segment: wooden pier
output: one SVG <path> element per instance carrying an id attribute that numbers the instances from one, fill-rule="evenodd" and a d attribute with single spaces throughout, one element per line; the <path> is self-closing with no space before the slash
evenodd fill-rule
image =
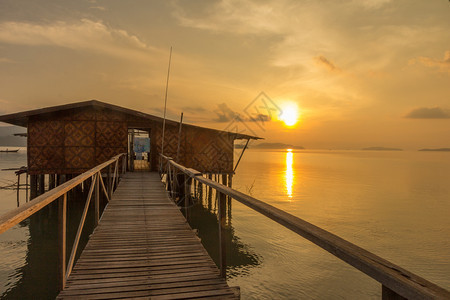
<path id="1" fill-rule="evenodd" d="M 169 199 L 157 173 L 137 172 L 125 174 L 122 181 L 105 210 L 99 223 L 67 281 L 65 289 L 59 294 L 58 299 L 73 298 L 105 299 L 118 298 L 183 299 L 196 298 L 212 298 L 239 299 L 221 276 L 217 268 L 175 204 Z"/>

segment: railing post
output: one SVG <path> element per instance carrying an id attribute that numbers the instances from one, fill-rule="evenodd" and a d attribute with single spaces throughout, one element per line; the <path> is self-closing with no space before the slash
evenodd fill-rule
<path id="1" fill-rule="evenodd" d="M 172 197 L 171 192 L 172 185 L 171 178 L 171 166 L 169 162 L 168 167 L 168 171 L 166 175 L 166 177 L 167 187 L 166 187 L 170 194 Z"/>
<path id="2" fill-rule="evenodd" d="M 28 202 L 28 173 L 24 173 L 26 174 L 25 179 L 26 177 L 26 202 Z"/>
<path id="3" fill-rule="evenodd" d="M 34 199 L 37 195 L 37 175 L 32 174 L 31 176 L 30 174 L 30 200 Z"/>
<path id="4" fill-rule="evenodd" d="M 219 235 L 219 256 L 220 274 L 222 278 L 226 278 L 226 239 L 225 235 L 226 233 L 225 229 L 226 223 L 226 195 L 220 192 L 218 201 L 219 201 L 218 217 Z"/>
<path id="5" fill-rule="evenodd" d="M 107 181 L 108 189 L 107 187 L 108 192 L 108 196 L 110 200 L 111 199 L 112 193 L 112 186 L 111 171 L 112 167 L 110 163 L 108 166 L 107 177 Z"/>
<path id="6" fill-rule="evenodd" d="M 178 193 L 177 191 L 178 187 L 177 173 L 177 169 L 175 167 L 172 172 L 172 195 L 171 193 L 172 199 L 176 200 Z"/>
<path id="7" fill-rule="evenodd" d="M 19 173 L 16 175 L 18 176 L 17 187 L 17 207 L 21 206 L 20 205 L 20 193 L 19 195 L 20 189 L 20 180 L 21 174 Z"/>
<path id="8" fill-rule="evenodd" d="M 211 186 L 209 186 L 208 191 L 208 195 L 207 199 L 208 203 L 208 211 L 211 211 L 212 209 L 212 190 L 213 190 Z M 212 173 L 208 174 L 208 179 L 211 180 L 212 180 L 212 174 L 210 174 Z"/>
<path id="9" fill-rule="evenodd" d="M 384 285 L 382 285 L 382 300 L 406 300 L 408 299 L 398 294 L 394 291 Z"/>
<path id="10" fill-rule="evenodd" d="M 66 219 L 67 197 L 67 192 L 59 199 L 58 206 L 58 233 L 59 249 L 58 253 L 59 263 L 59 289 L 64 291 L 66 280 L 66 223 Z"/>
<path id="11" fill-rule="evenodd" d="M 45 193 L 45 174 L 40 174 L 39 177 L 39 193 L 40 195 Z"/>
<path id="12" fill-rule="evenodd" d="M 184 178 L 184 209 L 185 207 L 186 220 L 189 221 L 189 217 L 188 212 L 189 201 L 191 190 L 191 181 L 192 179 L 187 175 L 185 175 Z"/>
<path id="13" fill-rule="evenodd" d="M 184 202 L 185 192 L 185 177 L 184 173 L 180 172 L 181 173 L 177 174 L 177 191 L 179 198 L 180 202 L 182 199 Z"/>
<path id="14" fill-rule="evenodd" d="M 101 176 L 101 172 L 100 170 L 97 174 L 95 181 L 91 184 L 95 184 L 95 190 L 94 209 L 94 219 L 95 217 L 94 223 L 94 227 L 96 227 L 98 226 L 99 218 L 99 200 L 100 184 L 100 180 L 99 176 Z"/>
<path id="15" fill-rule="evenodd" d="M 117 188 L 119 181 L 119 176 L 120 172 L 119 168 L 119 164 L 118 159 L 115 164 L 115 185 Z"/>

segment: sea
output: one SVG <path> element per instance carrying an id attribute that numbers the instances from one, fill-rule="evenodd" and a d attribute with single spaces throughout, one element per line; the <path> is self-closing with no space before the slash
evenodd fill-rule
<path id="1" fill-rule="evenodd" d="M 250 195 L 335 234 L 432 282 L 450 290 L 450 152 L 320 150 L 296 150 L 292 149 L 266 150 L 247 149 L 233 177 L 233 188 Z M 242 299 L 380 299 L 382 285 L 309 241 L 240 203 L 232 199 L 231 208 L 227 213 L 227 281 L 230 286 L 240 286 Z M 52 298 L 57 294 L 57 273 L 56 236 L 54 226 L 55 213 L 50 209 L 37 219 L 25 221 L 0 235 L 0 297 L 5 299 Z M 217 201 L 214 196 L 208 201 L 208 191 L 204 186 L 201 193 L 196 193 L 195 204 L 188 210 L 191 227 L 196 228 L 203 244 L 214 260 L 218 261 Z M 22 149 L 17 153 L 0 153 L 0 169 L 20 167 L 26 164 L 26 151 Z M 17 207 L 17 191 L 0 189 L 0 215 Z M 0 184 L 4 186 L 16 182 L 14 171 L 0 171 Z M 74 216 L 68 216 L 73 220 L 74 228 L 83 200 L 73 206 Z M 26 203 L 25 190 L 20 190 L 20 204 Z M 236 158 L 241 153 L 237 149 Z M 87 231 L 93 230 L 90 224 Z"/>

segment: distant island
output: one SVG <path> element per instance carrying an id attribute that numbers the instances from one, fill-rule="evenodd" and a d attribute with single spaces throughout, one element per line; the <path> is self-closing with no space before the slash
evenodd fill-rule
<path id="1" fill-rule="evenodd" d="M 379 151 L 403 151 L 403 149 L 397 148 L 381 147 L 366 147 L 368 148 L 363 148 L 362 150 Z"/>
<path id="2" fill-rule="evenodd" d="M 290 144 L 278 143 L 260 143 L 260 144 L 249 146 L 246 148 L 259 149 L 305 149 L 304 147 L 300 146 L 295 146 Z M 246 144 L 237 144 L 233 146 L 237 149 L 243 149 L 245 145 Z"/>
<path id="3" fill-rule="evenodd" d="M 421 149 L 417 151 L 435 151 L 446 152 L 450 152 L 450 148 L 440 148 L 432 149 L 424 148 L 426 149 Z"/>
<path id="4" fill-rule="evenodd" d="M 18 134 L 22 133 L 27 130 L 26 129 L 16 126 L 0 126 L 0 146 L 11 147 L 26 147 L 27 143 L 27 139 L 20 136 L 14 136 L 14 134 Z"/>
<path id="5" fill-rule="evenodd" d="M 262 149 L 303 149 L 305 148 L 301 146 L 297 146 L 289 144 L 279 143 L 262 143 L 255 145 L 251 148 Z"/>

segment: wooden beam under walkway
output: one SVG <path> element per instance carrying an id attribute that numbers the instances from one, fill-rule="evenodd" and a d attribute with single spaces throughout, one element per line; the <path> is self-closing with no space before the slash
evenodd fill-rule
<path id="1" fill-rule="evenodd" d="M 98 226 L 94 231 L 67 281 L 65 290 L 59 294 L 58 299 L 75 298 L 102 299 L 125 298 L 176 299 L 203 298 L 238 299 L 226 282 L 220 275 L 217 268 L 175 204 L 169 199 L 157 173 L 138 172 L 125 174 L 119 186 L 105 210 Z"/>

